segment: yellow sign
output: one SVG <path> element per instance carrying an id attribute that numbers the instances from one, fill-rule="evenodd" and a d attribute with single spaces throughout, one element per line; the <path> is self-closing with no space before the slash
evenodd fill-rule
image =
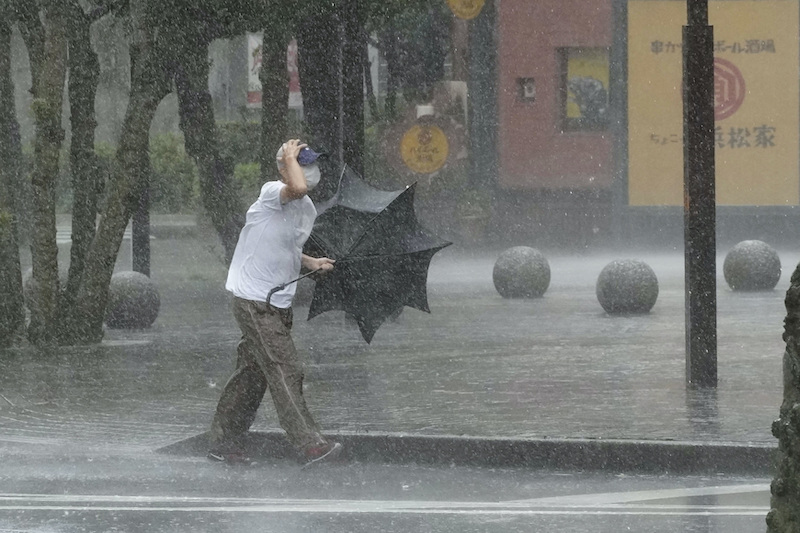
<path id="1" fill-rule="evenodd" d="M 433 173 L 440 169 L 445 163 L 449 154 L 449 145 L 447 137 L 440 127 L 433 125 L 415 125 L 405 132 L 400 144 L 400 150 L 403 161 L 414 172 L 425 174 Z"/>
<path id="2" fill-rule="evenodd" d="M 447 0 L 448 5 L 454 14 L 459 18 L 468 20 L 476 17 L 481 11 L 486 0 Z"/>
<path id="3" fill-rule="evenodd" d="M 799 205 L 800 199 L 799 118 L 800 70 L 800 14 L 797 0 L 712 0 L 709 4 L 709 22 L 714 28 L 716 194 L 718 205 L 756 205 L 760 206 Z M 628 196 L 630 205 L 683 205 L 682 26 L 686 24 L 686 2 L 668 0 L 628 0 Z"/>

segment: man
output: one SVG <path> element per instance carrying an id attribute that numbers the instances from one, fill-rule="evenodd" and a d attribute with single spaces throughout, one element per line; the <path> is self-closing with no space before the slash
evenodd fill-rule
<path id="1" fill-rule="evenodd" d="M 281 425 L 291 442 L 310 463 L 334 458 L 341 452 L 342 444 L 326 440 L 307 408 L 302 389 L 304 373 L 290 334 L 293 316 L 291 306 L 297 283 L 291 283 L 271 294 L 273 289 L 297 278 L 301 269 L 328 271 L 334 267 L 334 261 L 328 258 L 313 258 L 302 253 L 303 245 L 309 236 L 316 217 L 316 209 L 306 193 L 319 183 L 320 175 L 316 160 L 319 155 L 295 138 L 284 143 L 276 155 L 280 180 L 265 183 L 256 202 L 249 207 L 230 266 L 226 287 L 234 296 L 233 313 L 242 332 L 236 370 L 224 387 L 211 427 L 211 448 L 208 458 L 224 462 L 248 462 L 242 453 L 242 439 L 254 421 L 257 410 L 266 391 L 270 391 Z"/>

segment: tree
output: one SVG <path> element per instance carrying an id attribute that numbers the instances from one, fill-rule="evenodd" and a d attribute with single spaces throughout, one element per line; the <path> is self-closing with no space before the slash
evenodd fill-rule
<path id="1" fill-rule="evenodd" d="M 103 336 L 103 322 L 111 277 L 126 226 L 147 188 L 150 172 L 148 155 L 150 126 L 158 104 L 174 87 L 178 94 L 180 119 L 187 150 L 200 168 L 202 202 L 230 258 L 244 220 L 231 182 L 233 166 L 221 156 L 208 87 L 208 45 L 213 39 L 231 37 L 260 29 L 264 31 L 261 171 L 267 176 L 277 147 L 287 131 L 286 47 L 292 35 L 301 37 L 301 74 L 306 103 L 310 138 L 358 166 L 363 143 L 363 88 L 368 21 L 403 12 L 404 2 L 370 0 L 312 1 L 313 7 L 301 12 L 282 0 L 100 0 L 87 11 L 83 11 L 84 0 L 0 0 L 3 18 L 0 34 L 0 156 L 3 165 L 0 174 L 0 289 L 9 296 L 0 303 L 0 344 L 7 344 L 22 322 L 24 311 L 14 209 L 20 144 L 13 108 L 13 93 L 8 62 L 11 25 L 15 24 L 23 37 L 30 61 L 34 97 L 35 159 L 31 180 L 34 206 L 32 240 L 33 271 L 28 338 L 37 344 L 98 342 Z M 108 184 L 99 176 L 93 143 L 95 126 L 94 102 L 99 76 L 98 62 L 89 37 L 92 24 L 106 15 L 131 18 L 131 79 L 130 96 Z M 55 235 L 55 184 L 59 169 L 59 154 L 65 135 L 62 123 L 64 89 L 68 71 L 70 110 L 70 167 L 74 192 L 72 244 L 68 276 L 63 288 L 60 284 Z M 104 200 L 98 225 L 96 221 L 101 192 Z M 432 0 L 417 0 L 410 5 L 428 6 Z M 312 19 L 299 19 L 312 12 Z"/>
<path id="2" fill-rule="evenodd" d="M 63 93 L 67 68 L 67 16 L 65 3 L 53 0 L 41 3 L 42 21 L 38 26 L 31 20 L 28 30 L 44 43 L 37 67 L 37 73 L 34 78 L 32 107 L 36 130 L 34 149 L 34 166 L 31 177 L 31 183 L 34 217 L 31 249 L 34 285 L 32 290 L 31 321 L 28 330 L 28 337 L 35 343 L 49 343 L 54 340 L 58 302 L 59 286 L 55 224 L 55 185 L 59 169 L 59 156 L 64 134 L 61 124 Z"/>
<path id="3" fill-rule="evenodd" d="M 206 212 L 219 235 L 226 253 L 226 260 L 230 262 L 238 239 L 238 235 L 243 223 L 239 201 L 230 178 L 234 168 L 221 158 L 211 98 L 208 88 L 208 43 L 198 34 L 189 34 L 183 39 L 179 57 L 173 67 L 179 102 L 180 126 L 184 134 L 186 151 L 195 161 L 199 169 L 201 197 Z"/>
<path id="4" fill-rule="evenodd" d="M 261 55 L 262 59 L 259 77 L 262 89 L 261 126 L 261 149 L 260 156 L 262 181 L 268 181 L 274 174 L 276 149 L 286 139 L 288 127 L 287 118 L 289 92 L 288 85 L 287 58 L 287 47 L 295 27 L 294 10 L 288 9 L 289 5 L 276 6 L 277 11 L 272 19 L 263 29 L 263 34 Z"/>
<path id="5" fill-rule="evenodd" d="M 17 204 L 16 197 L 19 186 L 19 165 L 21 158 L 21 148 L 18 123 L 16 119 L 14 107 L 14 88 L 11 73 L 11 13 L 7 3 L 3 1 L 0 5 L 0 292 L 3 296 L 0 300 L 0 347 L 7 346 L 15 335 L 20 331 L 24 321 L 24 309 L 18 238 L 18 217 L 15 209 Z"/>
<path id="6" fill-rule="evenodd" d="M 773 434 L 778 440 L 778 465 L 774 480 L 771 485 L 771 509 L 767 517 L 768 533 L 795 533 L 800 527 L 800 266 L 791 275 L 791 282 L 785 298 L 786 315 L 783 338 L 786 344 L 783 362 L 784 394 L 779 417 L 773 424 L 772 429 Z"/>
<path id="7" fill-rule="evenodd" d="M 65 316 L 62 341 L 72 343 L 94 343 L 102 340 L 102 327 L 108 296 L 108 290 L 117 254 L 127 225 L 147 184 L 149 177 L 149 129 L 159 103 L 170 91 L 170 83 L 166 67 L 173 51 L 168 33 L 158 31 L 158 12 L 149 1 L 131 1 L 131 15 L 133 19 L 134 35 L 131 50 L 131 88 L 130 97 L 115 158 L 115 168 L 107 187 L 106 206 L 101 216 L 96 234 L 87 253 L 84 270 L 73 305 L 65 311 Z"/>
<path id="8" fill-rule="evenodd" d="M 91 45 L 90 32 L 92 22 L 107 11 L 95 11 L 94 16 L 84 14 L 77 4 L 69 4 L 68 60 L 69 72 L 68 93 L 70 104 L 71 139 L 70 148 L 70 165 L 73 195 L 72 224 L 72 241 L 68 277 L 61 298 L 59 322 L 60 338 L 65 339 L 71 336 L 70 314 L 66 312 L 72 308 L 83 278 L 87 253 L 95 236 L 95 227 L 98 202 L 104 184 L 98 170 L 98 163 L 94 145 L 96 123 L 94 107 L 100 71 L 97 56 Z"/>
<path id="9" fill-rule="evenodd" d="M 400 2 L 396 1 L 381 3 L 371 2 L 366 4 L 365 24 L 369 32 L 377 36 L 376 46 L 382 51 L 387 62 L 388 77 L 387 88 L 386 116 L 390 121 L 397 117 L 397 93 L 402 91 L 406 99 L 413 101 L 420 101 L 430 97 L 430 91 L 434 83 L 443 79 L 445 58 L 447 53 L 448 29 L 447 21 L 452 16 L 444 2 L 433 0 L 416 0 L 409 2 Z"/>

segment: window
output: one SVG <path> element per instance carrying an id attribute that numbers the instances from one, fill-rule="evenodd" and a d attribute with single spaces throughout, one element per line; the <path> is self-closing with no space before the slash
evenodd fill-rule
<path id="1" fill-rule="evenodd" d="M 590 131 L 607 129 L 609 122 L 609 90 L 609 48 L 563 48 L 559 50 L 561 62 L 561 85 L 560 90 L 562 97 L 561 114 L 564 131 Z"/>

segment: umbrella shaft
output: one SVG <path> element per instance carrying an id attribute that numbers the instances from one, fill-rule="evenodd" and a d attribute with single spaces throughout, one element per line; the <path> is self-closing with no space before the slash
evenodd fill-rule
<path id="1" fill-rule="evenodd" d="M 270 301 L 272 296 L 277 292 L 284 289 L 289 285 L 307 277 L 318 272 L 322 270 L 322 268 L 319 268 L 302 275 L 295 279 L 287 282 L 272 289 L 268 293 L 266 301 L 267 305 L 271 305 Z"/>

